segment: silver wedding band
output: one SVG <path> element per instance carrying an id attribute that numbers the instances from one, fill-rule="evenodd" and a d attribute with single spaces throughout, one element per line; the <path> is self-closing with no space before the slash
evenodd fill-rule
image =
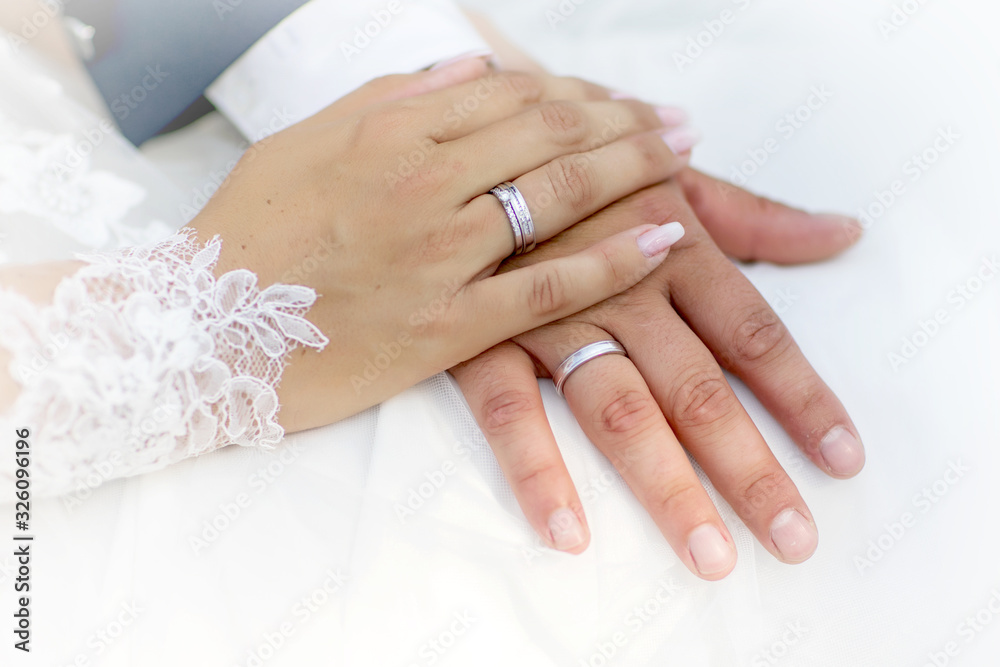
<path id="1" fill-rule="evenodd" d="M 536 246 L 535 226 L 525 199 L 518 189 L 510 182 L 505 182 L 491 189 L 490 193 L 500 201 L 508 217 L 514 235 L 515 247 L 513 255 L 520 255 L 532 251 Z"/>
<path id="2" fill-rule="evenodd" d="M 566 358 L 553 373 L 553 379 L 557 391 L 562 397 L 564 384 L 571 374 L 585 364 L 601 356 L 612 354 L 627 356 L 626 349 L 616 340 L 606 340 L 587 345 Z"/>

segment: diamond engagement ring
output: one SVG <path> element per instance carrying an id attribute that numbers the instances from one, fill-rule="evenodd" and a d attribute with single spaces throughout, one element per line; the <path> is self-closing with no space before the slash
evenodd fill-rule
<path id="1" fill-rule="evenodd" d="M 526 200 L 517 188 L 510 182 L 505 182 L 490 190 L 490 194 L 494 195 L 501 203 L 508 217 L 514 235 L 515 247 L 513 255 L 520 255 L 532 251 L 536 246 L 535 227 Z"/>

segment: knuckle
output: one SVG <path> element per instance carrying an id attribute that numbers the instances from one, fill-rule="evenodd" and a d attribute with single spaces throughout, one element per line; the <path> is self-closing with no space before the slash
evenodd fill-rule
<path id="1" fill-rule="evenodd" d="M 568 281 L 561 271 L 556 267 L 545 267 L 534 274 L 529 285 L 527 302 L 530 313 L 536 317 L 548 320 L 554 319 L 565 312 L 571 304 Z"/>
<path id="2" fill-rule="evenodd" d="M 746 198 L 745 212 L 745 219 L 752 224 L 747 224 L 747 253 L 750 258 L 756 258 L 766 253 L 767 249 L 772 242 L 767 223 L 781 217 L 785 212 L 780 204 L 768 199 L 742 191 Z"/>
<path id="3" fill-rule="evenodd" d="M 751 205 L 754 210 L 755 216 L 762 220 L 769 220 L 783 212 L 783 206 L 772 200 L 756 195 L 751 195 Z"/>
<path id="4" fill-rule="evenodd" d="M 553 85 L 557 88 L 560 99 L 584 100 L 589 101 L 597 101 L 606 100 L 608 97 L 606 90 L 600 86 L 574 76 L 561 76 L 552 78 Z"/>
<path id="5" fill-rule="evenodd" d="M 680 481 L 672 484 L 665 484 L 658 489 L 656 495 L 648 500 L 651 507 L 651 515 L 656 516 L 675 517 L 685 515 L 687 509 L 697 505 L 702 499 L 703 489 L 687 482 Z"/>
<path id="6" fill-rule="evenodd" d="M 619 281 L 615 288 L 621 291 L 583 312 L 605 329 L 614 329 L 618 326 L 633 327 L 641 329 L 653 329 L 656 323 L 661 319 L 647 314 L 662 312 L 665 307 L 665 298 L 658 285 L 645 279 L 641 272 L 632 273 L 627 270 L 623 273 L 620 269 L 614 279 Z"/>
<path id="7" fill-rule="evenodd" d="M 484 401 L 482 407 L 483 422 L 481 426 L 486 435 L 504 435 L 513 432 L 525 417 L 533 412 L 537 405 L 528 392 L 520 389 L 510 388 L 498 388 L 494 391 L 491 391 Z"/>
<path id="8" fill-rule="evenodd" d="M 613 287 L 616 296 L 628 288 L 635 284 L 640 276 L 632 275 L 622 269 L 619 265 L 618 259 L 612 248 L 602 245 L 595 249 L 599 259 L 601 268 Z"/>
<path id="9" fill-rule="evenodd" d="M 509 95 L 522 104 L 531 104 L 536 103 L 541 99 L 544 92 L 544 86 L 540 77 L 533 74 L 521 72 L 505 72 L 492 75 L 496 77 Z"/>
<path id="10" fill-rule="evenodd" d="M 460 167 L 448 164 L 441 160 L 437 159 L 428 151 L 414 149 L 410 154 L 402 156 L 401 160 L 406 162 L 410 168 L 404 171 L 397 170 L 396 177 L 393 182 L 394 190 L 399 196 L 414 201 L 423 201 L 439 193 L 443 187 L 453 180 Z"/>
<path id="11" fill-rule="evenodd" d="M 468 235 L 468 227 L 446 223 L 434 229 L 420 238 L 413 247 L 410 259 L 417 267 L 435 264 L 454 256 L 457 247 L 461 245 L 461 240 Z"/>
<path id="12" fill-rule="evenodd" d="M 537 461 L 529 458 L 520 460 L 511 467 L 507 474 L 509 483 L 514 487 L 523 487 L 531 485 L 537 482 L 544 482 L 551 478 L 558 470 L 555 464 L 542 461 Z"/>
<path id="13" fill-rule="evenodd" d="M 766 306 L 758 308 L 743 318 L 733 333 L 731 342 L 732 360 L 735 364 L 752 363 L 784 351 L 791 343 L 791 337 L 787 329 L 773 310 Z"/>
<path id="14" fill-rule="evenodd" d="M 595 199 L 595 178 L 592 166 L 581 156 L 565 156 L 553 161 L 547 168 L 547 174 L 552 192 L 557 200 L 574 213 L 589 210 Z"/>
<path id="15" fill-rule="evenodd" d="M 582 98 L 588 101 L 607 101 L 610 97 L 610 93 L 605 87 L 579 78 L 573 77 L 571 80 L 578 89 Z"/>
<path id="16" fill-rule="evenodd" d="M 733 408 L 734 398 L 727 382 L 720 372 L 705 370 L 691 374 L 681 382 L 673 397 L 674 416 L 676 425 L 680 428 L 706 425 L 725 418 Z"/>
<path id="17" fill-rule="evenodd" d="M 746 505 L 758 510 L 773 504 L 780 499 L 786 497 L 788 487 L 793 484 L 788 474 L 782 468 L 778 467 L 756 472 L 745 480 L 740 493 L 740 497 Z"/>
<path id="18" fill-rule="evenodd" d="M 663 172 L 666 164 L 665 153 L 661 148 L 662 142 L 657 138 L 655 139 L 648 135 L 638 135 L 631 140 L 638 163 L 645 174 L 659 174 Z"/>
<path id="19" fill-rule="evenodd" d="M 567 101 L 555 101 L 545 103 L 538 107 L 538 111 L 544 124 L 548 128 L 557 143 L 565 145 L 575 145 L 581 143 L 586 135 L 587 122 L 584 112 L 578 104 Z"/>
<path id="20" fill-rule="evenodd" d="M 598 420 L 601 429 L 608 433 L 633 436 L 650 428 L 655 424 L 659 411 L 651 396 L 634 389 L 622 389 L 617 390 L 612 397 L 599 411 Z"/>
<path id="21" fill-rule="evenodd" d="M 406 107 L 399 105 L 383 105 L 367 109 L 357 118 L 354 127 L 354 136 L 358 142 L 369 141 L 374 137 L 382 137 L 393 136 L 407 128 L 411 117 Z"/>
<path id="22" fill-rule="evenodd" d="M 813 381 L 807 383 L 805 388 L 800 392 L 799 407 L 797 413 L 800 420 L 807 421 L 814 421 L 818 419 L 830 422 L 829 424 L 824 424 L 818 429 L 824 433 L 834 426 L 835 418 L 825 416 L 831 412 L 831 403 L 836 401 L 829 389 L 818 377 Z"/>
<path id="23" fill-rule="evenodd" d="M 634 195 L 628 202 L 633 208 L 636 220 L 634 224 L 660 224 L 674 220 L 689 220 L 691 216 L 683 202 L 683 196 L 675 192 L 666 190 L 659 186 L 644 190 Z"/>
<path id="24" fill-rule="evenodd" d="M 825 435 L 838 421 L 836 405 L 838 401 L 823 381 L 817 376 L 811 373 L 809 378 L 802 382 L 790 383 L 789 390 L 787 394 L 795 403 L 791 411 L 797 424 L 808 425 L 809 438 L 817 441 Z"/>

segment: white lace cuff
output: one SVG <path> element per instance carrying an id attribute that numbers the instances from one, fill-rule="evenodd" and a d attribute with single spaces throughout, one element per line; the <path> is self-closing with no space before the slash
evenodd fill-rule
<path id="1" fill-rule="evenodd" d="M 23 387 L 6 421 L 18 428 L 30 428 L 36 451 L 31 474 L 36 493 L 62 493 L 73 489 L 99 468 L 105 477 L 121 477 L 148 471 L 231 444 L 272 448 L 285 435 L 277 420 L 279 405 L 276 391 L 289 353 L 299 345 L 322 350 L 329 340 L 303 316 L 317 298 L 312 288 L 277 284 L 260 291 L 255 273 L 240 269 L 216 278 L 213 273 L 222 245 L 217 237 L 202 247 L 193 240 L 193 230 L 185 230 L 156 245 L 79 257 L 88 264 L 58 285 L 52 306 L 39 307 L 15 292 L 0 290 L 0 342 L 13 356 L 9 372 Z M 0 477 L 13 476 L 6 461 L 0 465 Z"/>

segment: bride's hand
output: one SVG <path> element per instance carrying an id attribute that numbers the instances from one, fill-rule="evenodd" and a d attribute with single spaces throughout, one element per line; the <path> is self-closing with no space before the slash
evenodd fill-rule
<path id="1" fill-rule="evenodd" d="M 687 161 L 667 148 L 670 136 L 657 109 L 635 101 L 591 101 L 593 89 L 579 81 L 512 73 L 488 73 L 484 65 L 459 64 L 465 78 L 486 74 L 455 87 L 356 111 L 382 89 L 414 89 L 443 75 L 438 71 L 377 81 L 250 151 L 193 225 L 202 241 L 219 234 L 224 241 L 217 274 L 241 267 L 256 271 L 262 288 L 275 283 L 302 284 L 316 289 L 321 297 L 307 315 L 332 341 L 324 351 L 296 350 L 281 383 L 282 423 L 289 431 L 313 427 L 349 416 L 510 337 L 581 310 L 632 286 L 661 263 L 680 226 L 647 224 L 599 242 L 583 252 L 492 277 L 497 265 L 514 250 L 514 237 L 503 207 L 488 191 L 497 184 L 512 180 L 531 202 L 549 191 L 551 204 L 533 209 L 538 240 L 545 240 L 629 193 L 673 176 Z"/>

